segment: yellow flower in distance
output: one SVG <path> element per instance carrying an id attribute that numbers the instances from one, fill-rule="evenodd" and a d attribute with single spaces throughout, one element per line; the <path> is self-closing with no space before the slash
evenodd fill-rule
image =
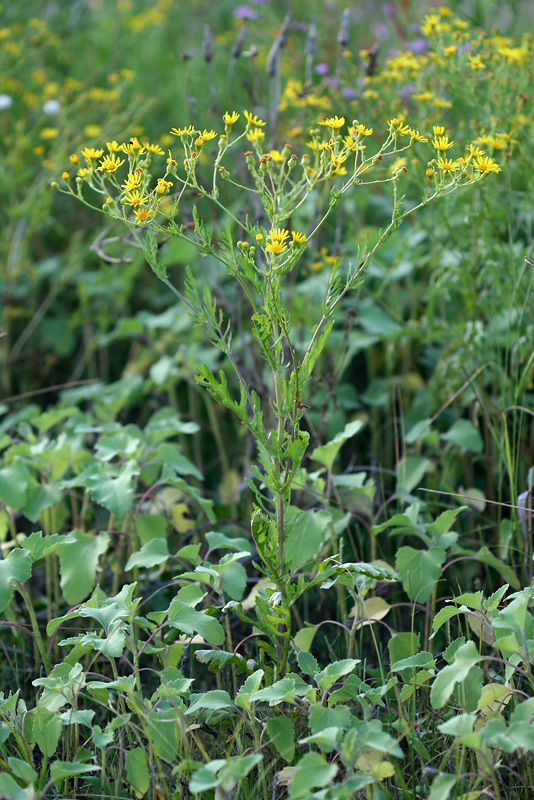
<path id="1" fill-rule="evenodd" d="M 111 156 L 107 155 L 100 161 L 100 165 L 98 168 L 99 171 L 109 173 L 114 173 L 124 162 L 124 160 L 119 158 L 115 153 L 112 153 Z"/>
<path id="2" fill-rule="evenodd" d="M 265 135 L 264 131 L 259 128 L 254 128 L 246 133 L 246 137 L 250 142 L 255 143 L 260 141 L 264 139 Z"/>
<path id="3" fill-rule="evenodd" d="M 147 150 L 146 151 L 152 154 L 156 154 L 160 155 L 164 154 L 164 150 L 157 144 L 151 144 L 147 142 L 145 142 L 143 147 Z"/>
<path id="4" fill-rule="evenodd" d="M 247 124 L 251 127 L 256 126 L 264 126 L 266 123 L 260 119 L 255 115 L 244 109 L 244 114 L 247 120 Z"/>

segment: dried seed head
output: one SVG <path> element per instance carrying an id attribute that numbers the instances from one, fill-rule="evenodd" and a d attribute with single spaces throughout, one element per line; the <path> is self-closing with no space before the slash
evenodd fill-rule
<path id="1" fill-rule="evenodd" d="M 231 54 L 232 58 L 237 59 L 241 55 L 243 44 L 247 29 L 245 24 L 240 30 L 232 46 Z"/>
<path id="2" fill-rule="evenodd" d="M 305 51 L 306 55 L 312 56 L 315 54 L 316 44 L 316 28 L 315 23 L 310 23 L 308 30 L 308 34 L 305 47 Z"/>
<path id="3" fill-rule="evenodd" d="M 346 8 L 343 12 L 342 19 L 339 31 L 337 40 L 339 45 L 341 49 L 345 49 L 349 42 L 350 9 Z"/>
<path id="4" fill-rule="evenodd" d="M 210 26 L 207 23 L 204 27 L 202 49 L 204 60 L 209 63 L 213 57 L 213 40 Z"/>

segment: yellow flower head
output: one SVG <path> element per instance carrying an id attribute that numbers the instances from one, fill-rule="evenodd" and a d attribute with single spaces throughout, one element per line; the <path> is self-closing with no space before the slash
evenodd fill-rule
<path id="1" fill-rule="evenodd" d="M 183 129 L 177 128 L 172 128 L 170 132 L 172 134 L 178 136 L 186 135 L 190 136 L 195 133 L 195 129 L 193 125 L 190 125 Z"/>
<path id="2" fill-rule="evenodd" d="M 88 168 L 80 168 L 77 173 L 77 177 L 84 179 L 88 178 L 92 173 L 92 169 Z"/>
<path id="3" fill-rule="evenodd" d="M 293 243 L 298 245 L 306 242 L 306 236 L 301 232 L 292 230 L 291 233 Z"/>
<path id="4" fill-rule="evenodd" d="M 437 164 L 438 168 L 445 172 L 453 172 L 459 170 L 460 166 L 457 160 L 448 159 L 439 157 L 437 160 Z"/>
<path id="5" fill-rule="evenodd" d="M 121 144 L 121 151 L 130 156 L 140 155 L 145 152 L 145 148 L 141 145 L 136 137 L 132 137 L 129 142 Z"/>
<path id="6" fill-rule="evenodd" d="M 282 253 L 287 249 L 287 245 L 281 242 L 277 241 L 272 242 L 267 244 L 265 250 L 272 253 L 276 255 Z"/>
<path id="7" fill-rule="evenodd" d="M 444 126 L 433 126 L 433 132 L 435 136 L 439 136 L 443 135 L 445 130 Z"/>
<path id="8" fill-rule="evenodd" d="M 345 125 L 345 117 L 340 117 L 336 116 L 329 118 L 324 119 L 326 120 L 319 121 L 319 124 L 329 127 L 332 131 L 339 130 Z"/>
<path id="9" fill-rule="evenodd" d="M 418 130 L 410 129 L 410 134 L 412 143 L 413 142 L 427 142 L 428 140 L 427 138 L 420 134 Z"/>
<path id="10" fill-rule="evenodd" d="M 100 165 L 98 168 L 99 171 L 109 173 L 114 173 L 124 162 L 124 160 L 117 157 L 116 153 L 112 153 L 111 156 L 107 155 L 100 161 Z"/>
<path id="11" fill-rule="evenodd" d="M 253 128 L 246 133 L 246 137 L 250 142 L 255 143 L 260 141 L 265 138 L 265 133 L 259 128 Z"/>
<path id="12" fill-rule="evenodd" d="M 70 177 L 68 172 L 64 171 L 62 174 L 62 177 L 64 181 L 68 182 Z"/>
<path id="13" fill-rule="evenodd" d="M 273 228 L 269 233 L 268 238 L 273 242 L 284 243 L 289 236 L 289 231 L 284 228 Z"/>
<path id="14" fill-rule="evenodd" d="M 126 193 L 122 201 L 126 205 L 131 205 L 135 207 L 147 202 L 149 199 L 149 195 L 141 195 L 139 190 L 135 189 Z"/>
<path id="15" fill-rule="evenodd" d="M 480 71 L 486 68 L 486 66 L 481 56 L 477 54 L 478 55 L 469 55 L 468 60 L 472 69 L 475 71 Z"/>
<path id="16" fill-rule="evenodd" d="M 268 154 L 275 163 L 279 163 L 283 161 L 283 157 L 281 153 L 277 150 L 270 150 Z"/>
<path id="17" fill-rule="evenodd" d="M 69 159 L 73 165 L 77 164 L 79 161 L 77 154 L 74 153 L 69 156 Z"/>
<path id="18" fill-rule="evenodd" d="M 247 125 L 251 127 L 256 126 L 264 126 L 265 122 L 260 119 L 255 115 L 244 109 L 244 114 L 247 120 Z"/>
<path id="19" fill-rule="evenodd" d="M 58 129 L 51 127 L 46 127 L 41 130 L 41 135 L 40 133 L 41 138 L 46 140 L 50 140 L 54 138 L 58 135 Z"/>
<path id="20" fill-rule="evenodd" d="M 177 165 L 177 161 L 173 158 L 170 150 L 168 150 L 169 156 L 166 160 L 168 167 L 176 167 Z"/>
<path id="21" fill-rule="evenodd" d="M 223 116 L 223 121 L 226 127 L 230 128 L 239 118 L 240 114 L 234 111 L 230 114 L 227 110 Z"/>
<path id="22" fill-rule="evenodd" d="M 487 156 L 480 156 L 476 157 L 473 165 L 475 170 L 481 173 L 498 172 L 502 170 L 497 163 L 491 158 Z"/>
<path id="23" fill-rule="evenodd" d="M 126 181 L 122 184 L 122 188 L 126 191 L 129 192 L 136 189 L 139 189 L 142 183 L 142 172 L 136 172 L 134 173 L 128 173 Z"/>
<path id="24" fill-rule="evenodd" d="M 134 210 L 134 215 L 136 218 L 136 224 L 142 224 L 146 222 L 153 214 L 153 210 L 141 208 Z"/>
<path id="25" fill-rule="evenodd" d="M 476 144 L 469 144 L 467 150 L 468 148 L 468 155 L 475 157 L 480 156 L 484 154 L 484 151 L 479 148 Z"/>
<path id="26" fill-rule="evenodd" d="M 152 154 L 156 154 L 160 155 L 164 154 L 164 150 L 157 144 L 153 144 L 146 142 L 145 142 L 143 147 L 147 150 L 146 151 Z"/>
<path id="27" fill-rule="evenodd" d="M 448 136 L 439 136 L 432 141 L 432 145 L 438 152 L 443 153 L 448 149 L 452 147 L 454 143 L 453 141 L 449 141 Z"/>
<path id="28" fill-rule="evenodd" d="M 81 150 L 82 155 L 86 160 L 89 165 L 90 162 L 101 158 L 104 152 L 103 149 L 95 149 L 87 147 Z"/>
<path id="29" fill-rule="evenodd" d="M 106 142 L 106 146 L 109 152 L 112 153 L 116 153 L 121 152 L 121 145 L 115 140 L 114 140 L 110 142 Z"/>
<path id="30" fill-rule="evenodd" d="M 399 135 L 406 135 L 410 133 L 411 129 L 409 125 L 404 123 L 402 120 L 395 117 L 390 120 L 387 123 L 390 132 L 395 132 Z"/>
<path id="31" fill-rule="evenodd" d="M 373 128 L 367 128 L 363 123 L 357 123 L 352 130 L 353 130 L 356 135 L 360 137 L 369 136 L 373 134 Z"/>
<path id="32" fill-rule="evenodd" d="M 155 190 L 156 194 L 163 195 L 173 186 L 173 183 L 162 178 L 157 180 L 157 185 Z"/>

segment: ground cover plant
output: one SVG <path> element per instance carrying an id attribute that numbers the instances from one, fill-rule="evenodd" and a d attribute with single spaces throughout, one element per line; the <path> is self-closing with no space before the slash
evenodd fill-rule
<path id="1" fill-rule="evenodd" d="M 295 3 L 291 17 L 277 4 L 221 5 L 211 29 L 197 19 L 197 51 L 183 60 L 181 107 L 164 85 L 158 102 L 119 59 L 113 85 L 133 81 L 139 94 L 112 97 L 100 131 L 69 132 L 67 121 L 95 96 L 89 85 L 48 136 L 52 152 L 8 149 L 13 181 L 21 162 L 41 187 L 33 200 L 42 215 L 26 220 L 29 199 L 17 183 L 3 246 L 12 269 L 6 270 L 5 401 L 0 420 L 0 598 L 3 660 L 0 670 L 0 795 L 7 797 L 427 798 L 524 797 L 532 783 L 532 553 L 529 509 L 532 375 L 529 259 L 532 255 L 530 82 L 531 38 L 489 31 L 479 9 L 384 7 L 393 52 L 357 32 L 349 9 Z M 40 372 L 64 384 L 56 402 L 42 403 L 31 393 L 37 377 L 18 358 L 40 329 L 61 333 L 66 308 L 82 322 L 69 324 L 69 347 Z M 161 44 L 177 22 L 168 3 L 120 3 L 117 9 L 140 63 L 151 64 L 147 36 Z M 25 37 L 61 73 L 58 45 L 42 21 L 33 18 L 3 30 L 12 64 L 4 97 L 12 99 L 23 85 Z M 102 52 L 113 43 L 104 6 L 80 3 L 67 19 L 73 32 L 99 20 Z M 20 95 L 18 114 L 46 115 L 41 95 Z M 49 235 L 55 207 L 81 233 Z M 24 266 L 41 252 L 30 299 L 23 300 Z M 142 110 L 156 103 L 171 117 L 163 130 Z M 78 263 L 93 243 L 90 268 Z M 195 81 L 211 88 L 192 98 Z M 369 16 L 377 40 L 385 30 Z M 69 263 L 71 279 L 55 282 Z"/>

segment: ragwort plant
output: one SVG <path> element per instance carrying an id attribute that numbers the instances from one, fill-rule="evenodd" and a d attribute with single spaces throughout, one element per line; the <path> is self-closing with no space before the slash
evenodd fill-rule
<path id="1" fill-rule="evenodd" d="M 237 135 L 234 130 L 241 114 L 225 112 L 223 134 L 190 126 L 172 129 L 184 152 L 180 158 L 171 152 L 154 176 L 154 158 L 165 159 L 160 148 L 141 144 L 135 137 L 124 143 L 109 142 L 106 149 L 85 148 L 82 153 L 86 163 L 73 180 L 68 172 L 63 173 L 64 190 L 91 205 L 91 191 L 103 199 L 101 210 L 134 230 L 152 270 L 190 310 L 194 324 L 203 326 L 211 344 L 222 351 L 232 365 L 239 385 L 239 399 L 231 397 L 223 369 L 216 377 L 206 364 L 197 365 L 196 379 L 217 402 L 232 410 L 256 440 L 258 464 L 252 467 L 249 485 L 256 501 L 250 526 L 264 573 L 276 586 L 266 609 L 273 631 L 278 627 L 277 663 L 283 674 L 287 668 L 290 643 L 290 608 L 305 589 L 303 578 L 293 581 L 285 550 L 286 538 L 299 519 L 291 505 L 291 487 L 306 452 L 310 435 L 301 426 L 308 382 L 334 322 L 336 310 L 347 293 L 362 283 L 366 268 L 378 249 L 408 216 L 439 197 L 476 182 L 501 168 L 475 145 L 469 145 L 464 156 L 456 160 L 446 155 L 453 144 L 442 126 L 434 126 L 432 141 L 401 119 L 389 119 L 386 138 L 371 156 L 366 153 L 364 143 L 374 132 L 356 119 L 344 137 L 345 118 L 334 116 L 319 121 L 330 137 L 323 139 L 320 128 L 311 130 L 313 158 L 293 154 L 290 147 L 264 152 L 265 122 L 245 109 L 246 127 Z M 333 263 L 321 315 L 303 348 L 293 341 L 284 283 L 287 274 L 297 269 L 310 241 L 347 194 L 357 186 L 387 182 L 392 190 L 391 220 L 374 242 L 362 248 L 348 269 L 337 260 Z M 200 256 L 213 256 L 239 284 L 249 306 L 252 332 L 271 376 L 272 393 L 261 398 L 244 376 L 232 350 L 233 321 L 225 318 L 207 287 L 198 280 L 197 271 L 189 269 L 183 290 L 173 285 L 158 256 L 158 236 L 178 236 L 194 246 Z M 423 189 L 421 202 L 406 206 L 399 190 L 404 169 L 402 164 L 386 174 L 373 174 L 385 159 L 428 145 L 432 148 L 426 160 L 426 175 L 432 179 L 432 190 Z M 213 204 L 226 221 L 214 230 L 195 207 L 193 236 L 179 222 L 180 206 L 192 191 Z M 255 215 L 240 219 L 221 199 L 221 183 L 228 183 L 238 191 L 251 194 L 258 207 Z M 290 219 L 315 193 L 324 204 L 309 232 L 291 229 Z M 233 178 L 232 156 L 243 142 L 251 147 L 244 155 L 251 181 Z M 210 178 L 205 177 L 204 162 L 213 159 Z M 354 435 L 358 425 L 346 428 L 344 438 Z M 211 154 L 209 142 L 216 140 L 218 149 Z"/>

